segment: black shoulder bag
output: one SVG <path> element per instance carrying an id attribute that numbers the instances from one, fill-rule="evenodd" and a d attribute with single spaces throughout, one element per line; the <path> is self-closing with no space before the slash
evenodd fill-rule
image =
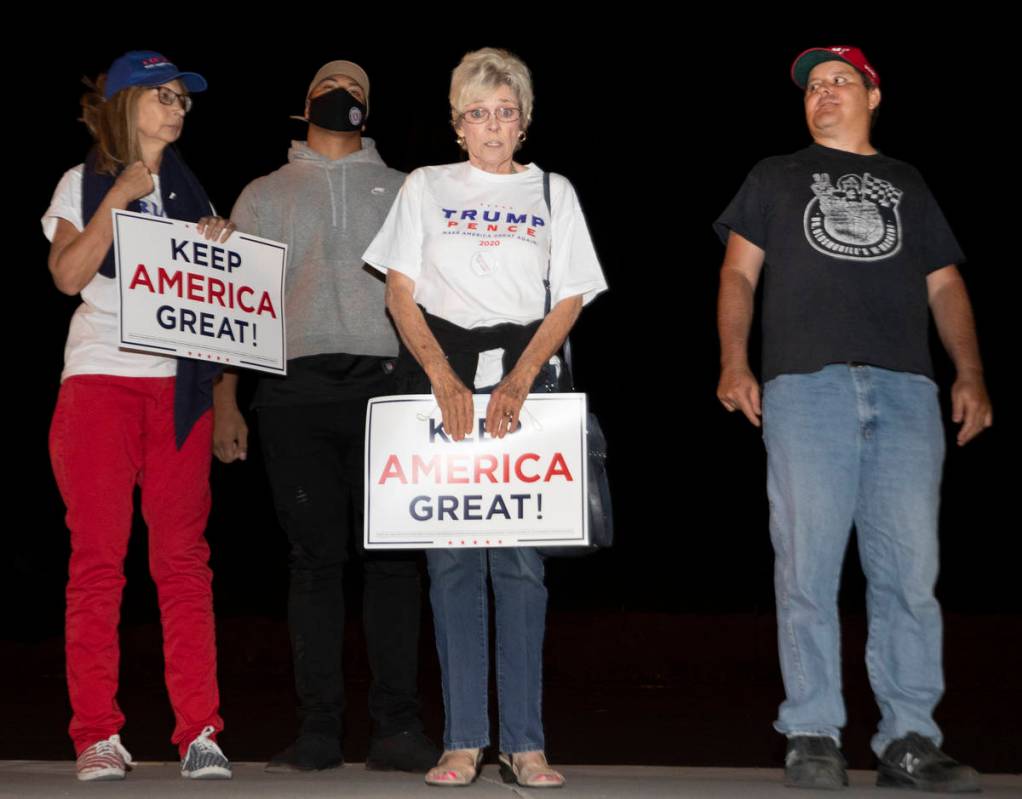
<path id="1" fill-rule="evenodd" d="M 610 492 L 606 466 L 607 447 L 604 434 L 595 413 L 587 412 L 587 463 L 588 485 L 589 545 L 584 547 L 566 546 L 538 547 L 542 555 L 549 557 L 576 557 L 588 554 L 599 548 L 610 547 L 613 543 L 613 518 Z M 550 276 L 552 252 L 552 243 L 554 232 L 550 187 L 550 172 L 543 172 L 544 197 L 548 210 L 551 247 L 548 257 L 547 271 L 544 279 L 545 297 L 544 317 L 550 313 L 552 305 Z M 572 363 L 570 340 L 566 338 L 562 348 L 562 360 L 566 369 L 570 391 L 575 392 L 573 361 Z"/>

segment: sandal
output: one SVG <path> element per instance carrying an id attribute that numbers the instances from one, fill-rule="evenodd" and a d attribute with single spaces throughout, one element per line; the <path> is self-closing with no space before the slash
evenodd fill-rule
<path id="1" fill-rule="evenodd" d="M 560 788 L 566 783 L 563 775 L 548 765 L 543 751 L 510 754 L 503 753 L 499 754 L 500 774 L 504 782 L 530 788 Z"/>
<path id="2" fill-rule="evenodd" d="M 469 785 L 477 779 L 483 756 L 482 749 L 461 749 L 459 750 L 445 750 L 436 766 L 428 771 L 425 776 L 426 784 L 435 786 L 464 787 Z"/>

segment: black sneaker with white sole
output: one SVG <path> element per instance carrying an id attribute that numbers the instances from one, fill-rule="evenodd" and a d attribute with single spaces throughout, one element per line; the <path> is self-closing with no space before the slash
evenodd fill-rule
<path id="1" fill-rule="evenodd" d="M 836 742 L 828 736 L 797 735 L 788 739 L 787 752 L 785 760 L 785 784 L 790 787 L 829 790 L 840 790 L 848 785 L 847 764 Z"/>
<path id="2" fill-rule="evenodd" d="M 973 768 L 959 763 L 942 752 L 933 741 L 917 733 L 913 732 L 890 743 L 880 758 L 878 766 L 877 787 L 892 787 L 944 793 L 961 793 L 980 792 L 979 775 Z"/>

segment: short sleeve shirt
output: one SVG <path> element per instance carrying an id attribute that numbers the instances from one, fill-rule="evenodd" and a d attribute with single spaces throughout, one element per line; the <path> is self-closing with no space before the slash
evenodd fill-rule
<path id="1" fill-rule="evenodd" d="M 176 374 L 176 359 L 147 353 L 121 349 L 118 322 L 118 295 L 117 280 L 97 273 L 81 292 L 82 303 L 72 317 L 65 349 L 65 363 L 61 380 L 80 374 L 102 374 L 133 377 L 168 377 Z M 82 205 L 82 188 L 84 165 L 79 164 L 64 174 L 41 221 L 45 236 L 52 241 L 57 229 L 58 219 L 64 219 L 80 231 L 84 229 Z M 154 191 L 139 200 L 141 212 L 166 217 L 161 198 L 158 175 L 153 175 Z"/>
<path id="2" fill-rule="evenodd" d="M 814 145 L 790 155 L 764 159 L 753 168 L 736 196 L 714 225 L 723 242 L 732 230 L 765 251 L 763 309 L 763 381 L 784 373 L 809 373 L 835 362 L 864 362 L 885 368 L 933 376 L 928 344 L 928 302 L 926 275 L 965 258 L 944 216 L 918 171 L 910 165 L 880 154 L 861 155 Z"/>
<path id="3" fill-rule="evenodd" d="M 543 172 L 534 165 L 512 175 L 494 175 L 464 163 L 422 168 L 409 175 L 380 231 L 363 256 L 366 262 L 382 271 L 395 269 L 415 281 L 414 299 L 431 313 L 467 329 L 504 323 L 527 324 L 543 317 L 545 294 L 543 283 L 549 261 L 552 306 L 566 298 L 580 294 L 587 303 L 607 286 L 572 184 L 560 176 L 551 175 L 551 214 L 543 197 Z"/>

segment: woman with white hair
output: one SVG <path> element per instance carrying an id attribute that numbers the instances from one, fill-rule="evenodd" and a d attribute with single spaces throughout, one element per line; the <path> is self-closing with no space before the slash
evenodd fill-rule
<path id="1" fill-rule="evenodd" d="M 561 383 L 556 355 L 583 306 L 607 287 L 575 193 L 568 180 L 514 160 L 532 119 L 533 93 L 530 72 L 521 60 L 506 51 L 488 48 L 466 54 L 453 73 L 450 90 L 451 122 L 468 161 L 418 169 L 409 175 L 382 229 L 363 257 L 387 275 L 387 304 L 403 341 L 396 372 L 399 393 L 433 393 L 441 411 L 444 429 L 455 441 L 465 438 L 474 426 L 473 393 L 489 393 L 485 424 L 487 434 L 500 438 L 517 428 L 521 407 L 530 391 L 557 391 Z M 504 780 L 528 787 L 561 787 L 565 778 L 546 763 L 541 708 L 542 654 L 547 596 L 542 555 L 534 547 L 430 549 L 427 554 L 445 709 L 444 754 L 425 782 L 441 786 L 467 785 L 476 778 L 489 736 L 488 702 L 488 578 L 494 592 L 501 770 Z"/>

